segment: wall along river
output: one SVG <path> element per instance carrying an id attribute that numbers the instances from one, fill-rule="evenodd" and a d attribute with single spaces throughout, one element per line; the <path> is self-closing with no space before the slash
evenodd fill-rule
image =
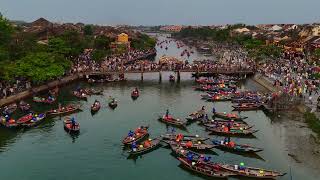
<path id="1" fill-rule="evenodd" d="M 137 179 L 161 180 L 165 179 L 184 180 L 195 180 L 204 178 L 181 168 L 178 161 L 171 154 L 171 149 L 160 148 L 135 159 L 127 159 L 127 153 L 122 148 L 121 140 L 129 131 L 141 125 L 150 125 L 150 137 L 156 137 L 168 131 L 167 126 L 156 119 L 168 109 L 174 117 L 184 118 L 190 113 L 200 109 L 202 105 L 206 106 L 207 111 L 210 112 L 213 106 L 219 111 L 228 112 L 232 110 L 230 102 L 209 103 L 199 99 L 201 93 L 191 89 L 195 84 L 188 73 L 182 73 L 182 79 L 180 83 L 168 83 L 169 73 L 163 73 L 162 83 L 158 83 L 158 73 L 154 74 L 145 74 L 144 83 L 139 80 L 140 75 L 128 75 L 127 79 L 134 79 L 127 82 L 103 84 L 91 86 L 83 82 L 76 82 L 60 89 L 58 100 L 61 104 L 76 103 L 81 103 L 83 111 L 74 115 L 81 125 L 81 133 L 76 136 L 71 136 L 63 130 L 63 121 L 58 117 L 49 118 L 37 127 L 29 130 L 22 130 L 17 132 L 4 129 L 0 130 L 0 179 L 20 180 L 25 179 L 35 180 L 74 179 L 82 180 L 93 179 L 112 179 L 116 180 Z M 289 173 L 280 179 L 299 179 L 314 180 L 318 179 L 317 171 L 306 166 L 302 163 L 298 163 L 288 156 L 287 143 L 287 129 L 281 122 L 273 121 L 261 111 L 241 112 L 241 115 L 249 117 L 245 121 L 252 125 L 260 131 L 255 134 L 255 138 L 232 138 L 232 140 L 244 144 L 248 144 L 265 149 L 254 156 L 243 156 L 215 149 L 209 153 L 213 161 L 235 164 L 243 163 L 247 166 L 260 167 Z M 104 96 L 91 96 L 87 101 L 79 101 L 70 94 L 79 84 L 83 87 L 92 87 L 98 89 L 103 89 Z M 204 128 L 195 123 L 187 126 L 187 131 L 177 130 L 178 132 L 208 136 Z M 92 117 L 90 107 L 97 98 L 102 104 L 101 110 Z M 246 80 L 241 86 L 242 89 L 263 90 L 250 80 Z M 110 94 L 118 100 L 118 107 L 114 110 L 108 108 L 107 99 Z M 42 112 L 50 109 L 50 105 L 41 105 L 32 103 L 35 112 Z M 140 89 L 140 97 L 133 102 L 130 95 L 135 86 Z M 209 135 L 208 137 L 224 139 L 222 137 Z"/>

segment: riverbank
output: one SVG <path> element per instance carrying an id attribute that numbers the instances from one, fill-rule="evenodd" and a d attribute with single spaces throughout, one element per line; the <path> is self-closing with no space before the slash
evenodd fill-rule
<path id="1" fill-rule="evenodd" d="M 32 96 L 34 94 L 42 92 L 53 88 L 62 86 L 69 83 L 82 78 L 84 76 L 81 74 L 76 74 L 68 76 L 67 76 L 59 80 L 55 80 L 44 85 L 40 85 L 40 86 L 29 89 L 14 95 L 6 98 L 0 99 L 0 107 L 5 105 L 13 103 L 25 98 Z"/>

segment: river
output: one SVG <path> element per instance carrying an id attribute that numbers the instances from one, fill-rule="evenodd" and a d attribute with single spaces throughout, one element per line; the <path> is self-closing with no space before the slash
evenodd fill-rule
<path id="1" fill-rule="evenodd" d="M 189 74 L 182 74 L 182 81 L 178 83 L 168 83 L 168 74 L 164 74 L 162 83 L 158 83 L 158 74 L 146 74 L 142 83 L 135 75 L 127 76 L 131 80 L 125 83 L 114 83 L 95 85 L 94 88 L 103 89 L 104 96 L 91 96 L 87 102 L 77 100 L 69 93 L 79 85 L 86 87 L 91 85 L 77 82 L 62 88 L 58 100 L 64 104 L 72 102 L 82 104 L 83 111 L 74 115 L 81 125 L 81 133 L 77 136 L 71 136 L 64 131 L 62 121 L 59 117 L 48 119 L 36 128 L 17 132 L 4 129 L 0 129 L 0 179 L 23 180 L 37 180 L 76 179 L 80 180 L 95 179 L 111 179 L 115 180 L 140 179 L 161 180 L 165 179 L 184 180 L 195 180 L 203 178 L 181 168 L 178 161 L 172 156 L 170 149 L 161 148 L 135 159 L 127 159 L 127 154 L 122 148 L 121 140 L 130 130 L 141 125 L 149 125 L 151 137 L 156 137 L 166 132 L 167 127 L 156 119 L 168 109 L 174 116 L 182 118 L 187 116 L 187 114 L 201 108 L 204 104 L 209 112 L 213 105 L 219 111 L 231 112 L 231 102 L 210 103 L 200 100 L 200 93 L 193 90 L 194 83 Z M 277 170 L 289 173 L 283 177 L 279 178 L 284 180 L 295 179 L 318 180 L 317 169 L 312 168 L 303 163 L 295 162 L 288 154 L 288 134 L 290 134 L 286 119 L 278 120 L 271 119 L 262 111 L 242 112 L 242 116 L 248 116 L 247 122 L 255 126 L 259 131 L 255 134 L 255 138 L 233 138 L 233 140 L 263 148 L 265 150 L 254 156 L 244 156 L 222 151 L 215 149 L 210 154 L 214 161 L 238 164 L 242 161 L 245 165 L 260 167 Z M 187 131 L 177 130 L 179 132 L 208 136 L 207 132 L 195 123 L 187 127 Z M 97 98 L 103 105 L 102 109 L 93 117 L 90 112 L 90 106 Z M 118 108 L 112 110 L 107 107 L 107 99 L 110 94 L 120 102 Z M 251 79 L 243 83 L 241 89 L 261 89 Z M 129 97 L 133 87 L 140 87 L 140 97 L 134 101 Z M 50 106 L 32 104 L 36 111 L 44 111 L 50 109 Z M 223 138 L 216 136 L 209 136 L 213 138 Z M 298 143 L 291 139 L 290 143 Z M 293 132 L 299 134 L 305 131 Z"/>

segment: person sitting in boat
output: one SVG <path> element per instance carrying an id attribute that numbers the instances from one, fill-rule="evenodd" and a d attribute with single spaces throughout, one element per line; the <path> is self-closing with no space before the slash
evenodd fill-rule
<path id="1" fill-rule="evenodd" d="M 137 150 L 137 146 L 136 142 L 133 142 L 131 145 L 131 147 L 132 151 L 136 151 Z"/>
<path id="2" fill-rule="evenodd" d="M 188 141 L 186 144 L 186 148 L 191 148 L 193 145 L 192 141 Z"/>
<path id="3" fill-rule="evenodd" d="M 54 97 L 53 97 L 50 95 L 49 94 L 48 101 L 50 102 L 54 101 Z"/>
<path id="4" fill-rule="evenodd" d="M 76 122 L 74 117 L 72 117 L 71 120 L 71 127 L 73 130 L 76 126 Z"/>
<path id="5" fill-rule="evenodd" d="M 97 100 L 95 100 L 94 105 L 99 105 L 101 103 Z"/>
<path id="6" fill-rule="evenodd" d="M 10 118 L 11 117 L 7 114 L 6 113 L 5 118 L 6 122 L 9 122 Z"/>
<path id="7" fill-rule="evenodd" d="M 189 161 L 193 161 L 194 154 L 190 152 L 188 152 L 187 155 L 187 160 Z"/>
<path id="8" fill-rule="evenodd" d="M 135 93 L 139 93 L 139 91 L 137 87 L 136 87 L 134 91 Z"/>
<path id="9" fill-rule="evenodd" d="M 150 147 L 152 144 L 151 143 L 151 139 L 147 139 L 149 140 L 144 141 L 143 147 L 146 148 Z"/>
<path id="10" fill-rule="evenodd" d="M 183 135 L 179 133 L 176 137 L 176 142 L 179 142 L 183 140 Z"/>
<path id="11" fill-rule="evenodd" d="M 133 137 L 135 133 L 134 132 L 130 130 L 128 134 L 129 137 Z"/>
<path id="12" fill-rule="evenodd" d="M 166 112 L 165 117 L 168 118 L 169 118 L 169 109 L 167 109 Z"/>
<path id="13" fill-rule="evenodd" d="M 213 106 L 212 111 L 212 113 L 215 114 L 216 112 L 216 110 Z"/>
<path id="14" fill-rule="evenodd" d="M 201 106 L 203 107 L 198 111 L 198 118 L 203 118 L 205 113 L 205 106 Z"/>
<path id="15" fill-rule="evenodd" d="M 209 119 L 208 114 L 205 114 L 203 122 L 206 123 L 210 120 Z"/>
<path id="16" fill-rule="evenodd" d="M 208 156 L 204 156 L 203 161 L 205 162 L 209 162 L 211 159 L 212 158 Z"/>

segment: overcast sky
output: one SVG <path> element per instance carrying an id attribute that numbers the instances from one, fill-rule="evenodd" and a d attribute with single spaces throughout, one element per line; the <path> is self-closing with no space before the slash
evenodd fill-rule
<path id="1" fill-rule="evenodd" d="M 320 0 L 0 0 L 0 12 L 9 19 L 16 20 L 24 20 L 29 22 L 42 17 L 55 22 L 81 22 L 95 24 L 109 24 L 114 25 L 119 24 L 142 25 L 157 25 L 172 24 L 195 25 L 205 25 L 235 23 L 257 24 L 276 23 L 311 23 L 320 21 Z"/>

